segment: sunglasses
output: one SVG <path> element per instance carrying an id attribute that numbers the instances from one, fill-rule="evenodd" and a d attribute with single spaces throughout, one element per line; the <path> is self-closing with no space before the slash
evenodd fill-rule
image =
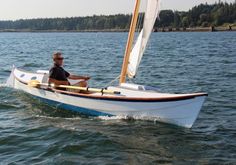
<path id="1" fill-rule="evenodd" d="M 56 60 L 64 60 L 64 58 L 56 58 Z"/>

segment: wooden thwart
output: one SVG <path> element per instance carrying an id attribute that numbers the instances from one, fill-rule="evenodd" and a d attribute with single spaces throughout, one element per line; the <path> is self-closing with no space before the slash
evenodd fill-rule
<path id="1" fill-rule="evenodd" d="M 66 85 L 57 85 L 53 84 L 41 83 L 39 81 L 35 80 L 32 80 L 28 82 L 28 85 L 32 87 L 38 87 L 42 86 L 40 85 L 49 87 L 54 88 L 60 88 L 73 89 L 82 91 L 93 92 L 105 94 L 120 94 L 120 92 L 119 91 L 115 91 L 104 89 L 93 88 L 85 87 L 72 86 Z"/>

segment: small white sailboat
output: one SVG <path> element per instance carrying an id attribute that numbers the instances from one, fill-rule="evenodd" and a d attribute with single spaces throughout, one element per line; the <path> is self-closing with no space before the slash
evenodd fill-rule
<path id="1" fill-rule="evenodd" d="M 127 76 L 134 78 L 137 73 L 138 68 L 147 45 L 149 39 L 153 29 L 154 24 L 159 14 L 159 0 L 144 0 L 147 4 L 144 17 L 143 28 L 139 35 L 135 45 L 133 45 L 135 31 L 139 13 L 141 0 L 136 0 L 125 53 L 124 60 L 121 73 L 119 86 L 110 86 L 106 89 L 96 89 L 92 88 L 82 89 L 80 90 L 87 90 L 92 92 L 86 94 L 67 91 L 48 85 L 48 71 L 44 71 L 40 70 L 35 73 L 24 71 L 14 67 L 8 80 L 7 84 L 12 87 L 23 91 L 51 105 L 65 109 L 93 116 L 126 116 L 136 118 L 156 120 L 161 122 L 173 124 L 184 127 L 191 128 L 197 118 L 201 108 L 207 95 L 206 93 L 179 94 L 160 93 L 153 89 L 143 85 L 125 83 Z M 77 88 L 70 86 L 63 86 L 63 88 Z"/>

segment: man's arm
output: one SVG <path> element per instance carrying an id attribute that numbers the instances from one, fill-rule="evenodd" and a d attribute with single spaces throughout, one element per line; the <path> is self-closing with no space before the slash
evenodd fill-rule
<path id="1" fill-rule="evenodd" d="M 71 75 L 70 74 L 68 78 L 73 80 L 77 80 L 82 79 L 86 81 L 90 79 L 90 77 L 84 76 Z"/>

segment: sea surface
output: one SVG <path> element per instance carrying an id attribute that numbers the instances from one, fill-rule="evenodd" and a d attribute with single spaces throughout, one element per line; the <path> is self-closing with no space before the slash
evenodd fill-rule
<path id="1" fill-rule="evenodd" d="M 54 51 L 62 51 L 65 58 L 65 69 L 72 73 L 91 76 L 90 86 L 97 87 L 104 87 L 117 77 L 120 73 L 127 36 L 127 33 L 0 33 L 0 160 L 0 165 L 11 164 L 94 164 L 98 165 L 109 164 L 211 164 L 236 164 L 236 32 L 212 32 L 173 33 L 153 33 L 136 78 L 133 82 L 157 87 L 162 92 L 182 93 L 203 91 L 209 93 L 208 97 L 195 124 L 192 129 L 186 129 L 153 121 L 137 120 L 126 120 L 119 117 L 89 117 L 54 108 L 41 103 L 22 92 L 8 88 L 4 85 L 13 65 L 26 70 L 33 71 L 40 69 L 49 69 L 52 65 L 51 57 Z"/>

